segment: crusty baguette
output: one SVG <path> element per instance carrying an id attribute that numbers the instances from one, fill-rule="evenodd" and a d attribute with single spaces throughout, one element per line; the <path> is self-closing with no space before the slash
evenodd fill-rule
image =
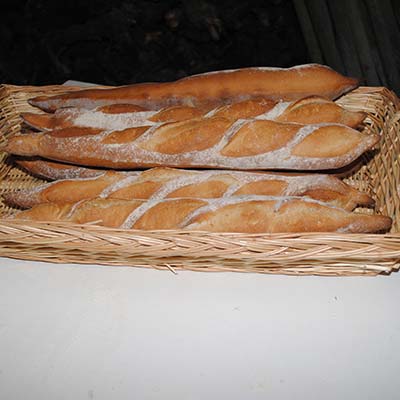
<path id="1" fill-rule="evenodd" d="M 366 113 L 362 112 L 349 111 L 334 102 L 324 98 L 316 96 L 310 96 L 294 102 L 289 103 L 287 108 L 272 119 L 278 122 L 291 122 L 303 124 L 332 123 L 336 123 L 346 125 L 353 128 L 359 127 L 366 117 Z"/>
<path id="2" fill-rule="evenodd" d="M 13 218 L 34 221 L 64 221 L 76 223 L 96 223 L 100 225 L 117 228 L 148 230 L 181 229 L 218 232 L 272 233 L 283 232 L 375 232 L 388 230 L 391 225 L 391 218 L 383 216 L 354 213 L 307 198 L 263 196 L 235 196 L 226 198 L 212 199 L 186 198 L 155 200 L 131 200 L 101 199 L 89 200 L 76 203 L 44 203 L 16 214 Z"/>
<path id="3" fill-rule="evenodd" d="M 235 101 L 240 101 L 260 96 L 276 100 L 292 101 L 311 95 L 317 95 L 333 99 L 358 86 L 358 80 L 353 78 L 345 77 L 326 66 L 315 64 L 309 64 L 288 68 L 272 68 L 268 67 L 248 68 L 213 72 L 187 77 L 174 82 L 137 84 L 108 89 L 86 89 L 79 92 L 53 96 L 41 96 L 30 100 L 30 104 L 46 111 L 53 112 L 57 109 L 64 107 L 94 108 L 100 106 L 114 104 L 132 104 L 147 108 L 156 109 L 168 106 L 179 105 L 199 106 L 205 104 L 218 104 Z"/>
<path id="4" fill-rule="evenodd" d="M 349 111 L 334 102 L 321 97 L 312 96 L 297 101 L 289 102 L 278 102 L 262 98 L 243 101 L 217 107 L 212 109 L 205 107 L 175 106 L 155 111 L 138 111 L 136 106 L 122 105 L 105 106 L 90 110 L 71 107 L 61 109 L 52 114 L 23 113 L 21 116 L 26 124 L 36 129 L 45 131 L 70 127 L 83 127 L 100 128 L 106 130 L 120 130 L 140 126 L 148 126 L 163 122 L 177 122 L 199 117 L 219 116 L 235 120 L 252 118 L 273 120 L 281 122 L 292 122 L 304 124 L 327 123 L 338 123 L 357 128 L 365 118 L 366 114 L 362 112 Z"/>
<path id="5" fill-rule="evenodd" d="M 357 190 L 346 184 L 339 179 L 329 175 L 313 174 L 292 176 L 275 174 L 212 170 L 205 171 L 183 170 L 164 168 L 155 168 L 150 170 L 139 172 L 122 172 L 108 171 L 95 178 L 62 180 L 39 186 L 34 188 L 10 192 L 3 195 L 7 203 L 21 207 L 28 208 L 41 203 L 60 202 L 76 202 L 87 199 L 99 198 L 129 200 L 138 199 L 189 198 L 187 197 L 215 198 L 242 195 L 307 196 L 351 211 L 358 205 L 372 205 L 373 201 L 371 197 Z"/>
<path id="6" fill-rule="evenodd" d="M 203 116 L 209 112 L 210 108 L 195 107 L 187 106 L 176 106 L 168 107 L 155 111 L 150 111 L 136 106 L 120 104 L 98 107 L 94 109 L 84 109 L 73 107 L 68 107 L 57 110 L 54 114 L 43 113 L 41 114 L 28 112 L 20 114 L 24 123 L 33 128 L 44 131 L 72 127 L 85 127 L 100 128 L 108 130 L 116 130 L 146 125 L 152 125 L 161 122 L 166 122 L 183 121 L 189 119 Z M 275 103 L 269 100 L 272 105 L 268 108 L 272 108 Z M 262 103 L 268 105 L 268 100 Z M 260 104 L 261 108 L 264 105 Z"/>
<path id="7" fill-rule="evenodd" d="M 83 167 L 70 164 L 65 164 L 57 162 L 46 160 L 39 157 L 26 158 L 24 157 L 14 157 L 13 161 L 18 165 L 34 176 L 44 179 L 49 180 L 71 179 L 95 177 L 104 174 L 105 170 Z"/>
<path id="8" fill-rule="evenodd" d="M 59 161 L 89 166 L 125 169 L 159 166 L 241 169 L 280 169 L 315 170 L 339 168 L 350 163 L 379 141 L 379 135 L 366 135 L 343 125 L 333 124 L 302 125 L 290 123 L 279 123 L 267 120 L 240 120 L 233 122 L 229 119 L 218 117 L 211 117 L 206 119 L 194 119 L 181 122 L 160 124 L 149 127 L 130 128 L 120 131 L 103 131 L 92 128 L 67 128 L 44 133 L 17 135 L 11 138 L 2 148 L 9 153 L 28 156 L 39 156 Z"/>

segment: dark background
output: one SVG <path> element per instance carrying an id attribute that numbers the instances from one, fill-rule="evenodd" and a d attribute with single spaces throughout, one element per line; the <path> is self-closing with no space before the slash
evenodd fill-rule
<path id="1" fill-rule="evenodd" d="M 171 80 L 191 74 L 220 69 L 262 65 L 288 66 L 308 62 L 308 54 L 293 5 L 290 0 L 209 1 L 195 0 L 178 1 L 168 0 L 133 1 L 117 0 L 57 1 L 53 0 L 3 1 L 0 29 L 1 46 L 0 81 L 17 84 L 36 84 L 61 83 L 68 79 L 73 79 L 113 85 L 143 81 L 160 81 Z"/>
<path id="2" fill-rule="evenodd" d="M 146 1 L 130 0 L 2 0 L 0 9 L 2 17 L 0 28 L 0 83 L 43 85 L 62 82 L 72 79 L 111 85 L 119 85 L 137 82 L 174 80 L 187 75 L 215 70 L 253 66 L 279 66 L 284 67 L 311 62 L 326 64 L 344 74 L 361 78 L 365 84 L 377 86 L 384 85 L 400 92 L 400 0 L 244 0 L 240 1 L 220 0 L 152 0 Z"/>

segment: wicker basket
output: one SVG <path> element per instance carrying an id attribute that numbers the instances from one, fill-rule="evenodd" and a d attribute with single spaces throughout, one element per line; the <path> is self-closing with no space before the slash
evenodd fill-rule
<path id="1" fill-rule="evenodd" d="M 400 144 L 400 115 L 397 111 L 399 104 L 398 98 L 387 89 L 361 87 L 337 101 L 348 109 L 366 111 L 369 115 L 364 133 L 379 133 L 382 137 L 380 150 L 366 155 L 346 176 L 347 182 L 362 190 L 369 192 L 376 200 L 376 212 L 391 216 L 395 222 L 389 234 L 349 234 L 327 233 L 285 234 L 262 234 L 214 233 L 179 231 L 145 231 L 114 229 L 91 225 L 81 225 L 66 223 L 27 222 L 0 219 L 0 256 L 29 260 L 47 261 L 55 263 L 77 263 L 150 267 L 158 269 L 208 271 L 228 271 L 299 275 L 373 275 L 391 272 L 400 268 L 400 168 L 399 164 Z M 0 89 L 0 143 L 9 136 L 21 131 L 19 112 L 24 111 L 41 112 L 29 106 L 26 99 L 42 93 L 57 93 L 77 89 L 60 86 L 40 87 L 19 87 L 4 85 Z M 12 164 L 3 153 L 0 157 L 0 194 L 12 190 L 36 186 L 43 181 L 32 177 Z M 0 215 L 4 217 L 13 211 L 0 202 Z M 362 212 L 371 212 L 371 210 L 358 210 Z"/>

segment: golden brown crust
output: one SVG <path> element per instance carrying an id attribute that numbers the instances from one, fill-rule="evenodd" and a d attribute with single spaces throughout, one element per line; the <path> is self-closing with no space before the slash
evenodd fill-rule
<path id="1" fill-rule="evenodd" d="M 106 198 L 113 199 L 121 199 L 125 200 L 136 199 L 148 199 L 158 191 L 163 185 L 162 181 L 142 180 L 139 179 L 138 181 L 132 183 L 115 190 L 110 193 Z M 102 193 L 101 191 L 97 191 L 88 198 L 93 198 Z"/>
<path id="2" fill-rule="evenodd" d="M 375 232 L 388 230 L 391 225 L 391 218 L 375 215 L 368 215 L 353 213 L 312 200 L 290 197 L 239 196 L 223 199 L 167 199 L 159 201 L 145 201 L 135 200 L 131 201 L 99 199 L 82 202 L 71 205 L 49 203 L 40 205 L 28 210 L 17 213 L 14 218 L 26 220 L 53 221 L 65 221 L 77 223 L 95 223 L 105 226 L 147 230 L 170 229 L 180 229 L 219 232 L 269 233 L 298 232 Z"/>
<path id="3" fill-rule="evenodd" d="M 109 171 L 95 178 L 63 180 L 29 189 L 6 193 L 4 197 L 7 203 L 26 208 L 45 202 L 76 202 L 97 197 L 124 200 L 141 199 L 186 198 L 190 197 L 215 198 L 237 195 L 307 196 L 351 211 L 358 205 L 373 205 L 372 200 L 367 194 L 360 192 L 332 176 L 319 174 L 291 176 L 261 173 L 255 173 L 220 171 L 197 171 L 177 170 L 166 168 L 156 168 L 148 171 L 126 173 Z"/>
<path id="4" fill-rule="evenodd" d="M 221 175 L 213 178 L 213 177 L 204 182 L 193 183 L 182 186 L 170 192 L 165 198 L 184 198 L 191 197 L 195 198 L 199 196 L 203 198 L 218 198 L 223 196 L 227 191 L 231 184 L 235 184 L 235 179 L 228 176 Z M 264 180 L 264 186 L 269 186 L 269 182 L 266 184 Z"/>
<path id="5" fill-rule="evenodd" d="M 282 115 L 278 116 L 275 120 L 279 122 L 292 122 L 304 124 L 329 123 L 338 123 L 346 125 L 353 128 L 360 126 L 366 117 L 366 113 L 362 112 L 349 111 L 343 108 L 339 105 L 327 99 L 316 96 L 310 96 L 297 101 L 289 106 Z"/>
<path id="6" fill-rule="evenodd" d="M 168 107 L 156 111 L 136 112 L 129 111 L 129 105 L 121 104 L 119 109 L 114 107 L 114 113 L 106 113 L 101 110 L 107 107 L 100 107 L 93 110 L 78 109 L 73 107 L 60 109 L 54 114 L 44 114 L 24 113 L 22 117 L 26 124 L 36 129 L 45 130 L 60 129 L 70 127 L 83 127 L 100 128 L 106 130 L 121 130 L 134 127 L 154 125 L 155 123 L 184 121 L 196 118 L 220 117 L 232 120 L 255 118 L 260 119 L 273 120 L 279 122 L 289 122 L 305 124 L 326 123 L 338 123 L 353 127 L 359 126 L 366 116 L 364 113 L 349 111 L 337 104 L 327 99 L 315 96 L 311 96 L 292 103 L 278 102 L 267 99 L 260 98 L 237 102 L 215 108 L 203 107 L 178 106 Z M 124 111 L 127 106 L 128 110 Z"/>
<path id="7" fill-rule="evenodd" d="M 285 192 L 288 186 L 288 182 L 284 180 L 279 180 L 278 177 L 275 181 L 274 179 L 269 180 L 267 186 L 264 181 L 256 181 L 247 183 L 243 185 L 235 191 L 234 190 L 233 195 L 251 195 L 253 194 L 269 196 L 282 196 Z M 328 202 L 334 199 L 335 195 L 333 195 Z M 301 195 L 301 191 L 300 191 L 295 195 Z"/>
<path id="8" fill-rule="evenodd" d="M 221 155 L 229 157 L 238 157 L 258 155 L 276 150 L 283 147 L 294 138 L 299 129 L 299 126 L 292 124 L 279 124 L 272 121 L 260 121 L 262 120 L 249 123 L 240 128 L 235 134 L 225 147 L 221 151 Z"/>
<path id="9" fill-rule="evenodd" d="M 178 154 L 183 147 L 185 152 L 200 151 L 205 150 L 212 147 L 219 142 L 225 133 L 232 124 L 230 120 L 223 118 L 215 117 L 206 120 L 202 119 L 191 120 L 177 123 L 164 124 L 154 131 L 151 141 L 145 141 L 137 145 L 141 148 L 148 151 L 166 154 Z"/>
<path id="10" fill-rule="evenodd" d="M 23 168 L 28 172 L 33 175 L 43 179 L 50 180 L 65 179 L 84 178 L 95 177 L 104 173 L 104 170 L 87 168 L 69 164 L 65 164 L 47 160 L 38 157 L 24 158 L 15 157 L 13 160 L 15 163 Z"/>
<path id="11" fill-rule="evenodd" d="M 42 130 L 52 130 L 57 128 L 63 128 L 71 126 L 70 124 L 64 122 L 64 118 L 56 115 L 50 114 L 44 113 L 46 114 L 42 114 L 27 112 L 25 112 L 20 115 L 24 123 L 28 126 L 35 129 Z"/>
<path id="12" fill-rule="evenodd" d="M 31 99 L 30 104 L 47 111 L 52 112 L 61 107 L 74 106 L 89 108 L 111 104 L 134 104 L 142 107 L 156 109 L 167 106 L 180 105 L 191 105 L 218 104 L 249 99 L 257 97 L 264 97 L 276 100 L 292 101 L 314 94 L 333 99 L 358 86 L 358 80 L 343 76 L 326 66 L 315 64 L 311 64 L 285 69 L 263 68 L 247 68 L 236 70 L 215 72 L 192 76 L 174 82 L 164 83 L 152 83 L 138 84 L 109 89 L 88 89 L 68 94 L 49 97 L 42 96 Z"/>
<path id="13" fill-rule="evenodd" d="M 80 128 L 74 127 L 68 127 L 68 128 L 52 130 L 47 133 L 50 136 L 60 138 L 71 138 L 92 135 L 97 135 L 102 132 L 102 130 L 97 128 L 85 127 L 84 128 L 78 127 Z"/>
<path id="14" fill-rule="evenodd" d="M 16 219 L 25 219 L 35 221 L 47 220 L 50 221 L 60 221 L 65 220 L 67 215 L 72 209 L 75 203 L 43 203 L 35 206 L 27 211 L 22 212 L 16 215 Z"/>
<path id="15" fill-rule="evenodd" d="M 58 202 L 61 198 L 63 202 L 76 202 L 85 199 L 93 198 L 93 192 L 100 192 L 120 178 L 120 176 L 116 173 L 108 172 L 95 179 L 79 180 L 79 193 L 77 193 L 77 181 L 71 180 L 57 181 L 46 187 L 40 192 L 40 202 Z"/>
<path id="16" fill-rule="evenodd" d="M 316 125 L 287 124 L 264 120 L 239 120 L 234 122 L 220 117 L 208 118 L 150 126 L 145 132 L 143 127 L 119 131 L 107 131 L 96 134 L 87 134 L 95 131 L 94 129 L 68 128 L 64 134 L 63 129 L 51 132 L 19 135 L 10 138 L 2 149 L 13 154 L 29 156 L 39 156 L 57 161 L 104 168 L 126 169 L 164 166 L 184 168 L 189 167 L 239 169 L 286 169 L 315 170 L 339 168 L 349 164 L 379 141 L 379 135 L 366 135 L 343 125 L 320 124 Z M 107 143 L 108 138 L 113 138 L 112 143 Z"/>
<path id="17" fill-rule="evenodd" d="M 67 215 L 65 215 L 65 219 L 81 224 L 89 222 L 93 223 L 97 222 L 101 225 L 116 228 L 120 227 L 132 212 L 140 206 L 142 202 L 138 200 L 124 201 L 119 200 L 105 201 L 101 199 L 95 199 L 88 202 L 75 203 Z M 118 212 L 114 212 L 117 208 Z"/>
<path id="18" fill-rule="evenodd" d="M 234 103 L 230 104 L 220 107 L 213 112 L 213 115 L 234 120 L 252 118 L 266 113 L 274 108 L 279 102 L 275 101 L 265 98 L 258 98 Z"/>
<path id="19" fill-rule="evenodd" d="M 172 199 L 168 201 L 158 202 L 151 208 L 151 212 L 146 212 L 139 218 L 137 220 L 134 225 L 135 229 L 147 230 L 166 229 L 175 229 L 181 225 L 189 214 L 202 207 L 207 205 L 206 201 L 199 199 L 185 198 L 187 199 Z"/>
<path id="20" fill-rule="evenodd" d="M 149 120 L 153 122 L 174 122 L 183 121 L 188 119 L 197 118 L 204 116 L 209 110 L 209 108 L 194 107 L 186 106 L 172 106 L 174 107 L 169 107 L 161 110 L 153 115 L 149 117 Z"/>
<path id="21" fill-rule="evenodd" d="M 248 202 L 231 204 L 201 214 L 190 221 L 190 226 L 199 230 L 218 232 L 238 232 L 261 233 L 266 232 L 270 233 L 291 232 L 361 232 L 380 231 L 389 229 L 391 222 L 390 218 L 381 216 L 372 216 L 345 212 L 339 209 L 329 208 L 322 204 L 306 202 L 298 198 L 284 202 L 277 210 L 276 201 L 253 201 L 250 207 Z"/>
<path id="22" fill-rule="evenodd" d="M 148 127 L 138 127 L 134 128 L 129 128 L 124 130 L 112 132 L 103 139 L 101 141 L 102 144 L 120 144 L 129 143 L 135 140 L 140 137 L 144 133 L 145 133 Z"/>
<path id="23" fill-rule="evenodd" d="M 291 154 L 295 156 L 305 157 L 303 156 L 314 158 L 339 157 L 351 152 L 352 149 L 358 147 L 365 137 L 363 133 L 353 130 L 352 131 L 345 129 L 338 130 L 335 126 L 323 126 L 309 135 L 301 142 L 294 147 Z"/>
<path id="24" fill-rule="evenodd" d="M 132 104 L 112 104 L 100 107 L 99 106 L 99 111 L 100 111 L 107 114 L 113 114 L 128 113 L 145 111 L 148 109 Z"/>

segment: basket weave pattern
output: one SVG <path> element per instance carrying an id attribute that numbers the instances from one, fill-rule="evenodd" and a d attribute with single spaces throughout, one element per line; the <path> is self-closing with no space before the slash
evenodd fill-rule
<path id="1" fill-rule="evenodd" d="M 365 156 L 351 171 L 344 174 L 348 183 L 371 194 L 377 202 L 375 212 L 391 216 L 394 222 L 391 232 L 383 235 L 375 234 L 306 233 L 298 234 L 256 234 L 192 232 L 180 230 L 156 231 L 145 231 L 114 229 L 89 224 L 85 225 L 51 222 L 30 222 L 28 226 L 24 221 L 0 219 L 0 256 L 29 260 L 48 261 L 56 263 L 77 263 L 134 266 L 176 270 L 256 272 L 260 273 L 302 275 L 372 275 L 391 272 L 400 268 L 400 160 L 400 122 L 399 99 L 386 88 L 368 88 L 362 87 L 338 100 L 341 105 L 350 110 L 364 111 L 368 113 L 365 134 L 377 133 L 382 136 L 380 149 Z M 0 88 L 0 144 L 9 136 L 22 132 L 20 116 L 21 111 L 41 112 L 27 104 L 27 99 L 43 93 L 58 93 L 77 89 L 60 86 L 38 87 L 19 87 L 4 85 Z M 0 154 L 0 194 L 7 191 L 36 186 L 44 181 L 32 177 L 14 165 L 5 154 Z M 0 202 L 0 216 L 7 216 L 12 210 Z M 363 213 L 372 210 L 358 210 Z"/>

